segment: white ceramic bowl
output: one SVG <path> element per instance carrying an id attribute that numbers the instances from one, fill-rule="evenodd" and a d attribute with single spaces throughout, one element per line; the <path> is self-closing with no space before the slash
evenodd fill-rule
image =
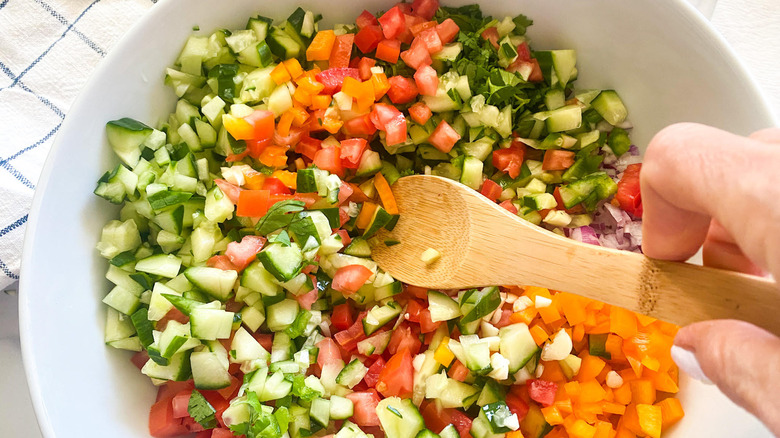
<path id="1" fill-rule="evenodd" d="M 22 263 L 20 306 L 22 346 L 31 395 L 43 434 L 48 438 L 103 436 L 122 438 L 147 436 L 147 415 L 156 391 L 129 361 L 130 354 L 103 346 L 104 306 L 99 302 L 109 288 L 103 275 L 107 266 L 94 249 L 102 227 L 118 210 L 92 194 L 97 178 L 115 162 L 104 136 L 105 121 L 128 116 L 154 125 L 174 108 L 174 93 L 163 85 L 163 69 L 173 62 L 195 23 L 206 33 L 218 28 L 242 28 L 249 16 L 258 13 L 275 18 L 285 17 L 297 6 L 293 1 L 233 0 L 228 3 L 205 0 L 165 0 L 156 5 L 108 55 L 69 112 L 44 167 L 32 207 Z M 534 48 L 577 48 L 581 87 L 616 88 L 625 100 L 636 127 L 632 136 L 637 144 L 644 145 L 658 129 L 673 122 L 697 120 L 742 134 L 773 125 L 770 110 L 730 49 L 701 16 L 681 0 L 559 0 L 553 1 L 483 0 L 483 10 L 494 15 L 524 13 L 536 21 L 530 31 Z M 682 379 L 680 395 L 688 415 L 669 437 L 697 437 L 770 436 L 756 420 L 727 401 L 715 388 Z M 373 11 L 387 9 L 392 0 L 304 0 L 301 5 L 325 14 L 326 23 L 353 20 L 363 8 Z M 453 0 L 448 4 L 464 4 L 464 0 Z"/>

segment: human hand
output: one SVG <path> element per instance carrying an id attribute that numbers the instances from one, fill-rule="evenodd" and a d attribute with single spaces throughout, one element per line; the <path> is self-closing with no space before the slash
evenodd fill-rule
<path id="1" fill-rule="evenodd" d="M 641 172 L 641 189 L 644 212 L 643 219 L 643 252 L 653 258 L 684 261 L 703 247 L 704 265 L 759 275 L 769 272 L 780 279 L 780 128 L 759 131 L 747 138 L 702 125 L 686 123 L 669 126 L 658 133 L 649 144 Z M 695 354 L 705 375 L 735 402 L 754 414 L 766 424 L 773 433 L 780 435 L 780 337 L 745 322 L 729 320 L 699 322 L 682 328 L 675 339 L 675 345 Z"/>

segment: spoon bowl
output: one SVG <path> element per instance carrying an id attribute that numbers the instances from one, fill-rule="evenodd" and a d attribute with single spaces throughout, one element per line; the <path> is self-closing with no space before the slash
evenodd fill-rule
<path id="1" fill-rule="evenodd" d="M 457 289 L 494 285 L 536 285 L 578 294 L 681 325 L 703 320 L 729 318 L 743 319 L 780 335 L 780 318 L 776 317 L 776 309 L 780 308 L 780 294 L 774 281 L 759 277 L 684 263 L 655 260 L 640 254 L 587 244 L 569 239 L 527 222 L 462 184 L 442 177 L 418 175 L 400 178 L 392 187 L 401 217 L 392 231 L 383 231 L 378 234 L 380 240 L 395 240 L 401 243 L 392 246 L 378 245 L 372 251 L 372 256 L 382 269 L 406 283 L 433 289 Z M 421 256 L 427 248 L 440 252 L 440 259 L 428 264 L 422 261 Z"/>

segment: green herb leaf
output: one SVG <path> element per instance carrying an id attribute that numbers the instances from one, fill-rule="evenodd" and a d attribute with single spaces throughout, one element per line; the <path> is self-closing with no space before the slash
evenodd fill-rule
<path id="1" fill-rule="evenodd" d="M 297 213 L 304 209 L 304 202 L 295 200 L 288 200 L 275 203 L 259 221 L 255 227 L 257 232 L 262 235 L 266 235 L 274 231 L 289 225 L 294 217 L 294 215 L 288 213 Z"/>
<path id="2" fill-rule="evenodd" d="M 115 266 L 120 267 L 128 263 L 135 261 L 135 253 L 133 250 L 129 250 L 118 254 L 111 259 L 109 263 Z"/>
<path id="3" fill-rule="evenodd" d="M 290 246 L 291 242 L 290 237 L 286 230 L 283 230 L 278 234 L 269 238 L 268 241 L 270 243 L 277 242 L 275 243 L 280 243 L 285 246 Z"/>
<path id="4" fill-rule="evenodd" d="M 199 391 L 193 390 L 188 403 L 188 413 L 193 419 L 206 429 L 210 429 L 215 428 L 217 423 L 215 413 L 216 415 L 216 410 L 205 398 Z"/>

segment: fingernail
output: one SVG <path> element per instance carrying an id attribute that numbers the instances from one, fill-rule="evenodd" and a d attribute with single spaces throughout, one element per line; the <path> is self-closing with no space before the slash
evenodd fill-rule
<path id="1" fill-rule="evenodd" d="M 711 380 L 707 378 L 700 365 L 694 353 L 681 347 L 674 345 L 671 349 L 671 357 L 678 366 L 678 367 L 692 378 L 700 381 L 706 384 L 712 384 Z"/>

